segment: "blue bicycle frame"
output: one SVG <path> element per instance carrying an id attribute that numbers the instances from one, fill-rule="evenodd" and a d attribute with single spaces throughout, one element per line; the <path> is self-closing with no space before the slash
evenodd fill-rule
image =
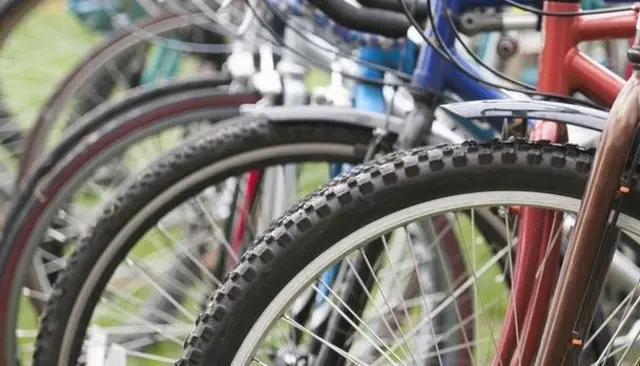
<path id="1" fill-rule="evenodd" d="M 404 53 L 408 66 L 415 61 L 415 67 L 408 70 L 413 75 L 411 83 L 413 87 L 428 93 L 440 93 L 448 91 L 465 100 L 504 99 L 509 97 L 500 91 L 482 84 L 466 75 L 438 54 L 432 47 L 427 46 L 420 48 L 417 60 L 413 61 L 415 45 L 408 41 L 404 50 L 395 49 L 385 50 L 378 48 L 368 47 L 361 50 L 360 56 L 370 62 L 392 68 L 399 68 L 400 53 Z M 431 0 L 433 12 L 435 28 L 442 39 L 445 47 L 461 67 L 482 80 L 483 76 L 478 68 L 461 56 L 454 46 L 456 41 L 455 29 L 451 25 L 445 12 L 446 8 L 454 18 L 464 10 L 478 6 L 491 7 L 498 7 L 502 5 L 502 1 L 488 0 L 481 1 L 443 0 Z M 386 107 L 382 95 L 382 87 L 359 83 L 356 87 L 355 100 L 355 106 L 377 111 L 384 111 Z M 489 128 L 463 121 L 463 127 L 479 139 L 489 139 L 495 136 L 495 131 L 500 131 L 503 126 L 496 121 Z M 363 65 L 362 73 L 370 77 L 374 77 L 381 72 Z M 435 31 L 431 28 L 426 30 L 426 36 L 435 40 Z"/>

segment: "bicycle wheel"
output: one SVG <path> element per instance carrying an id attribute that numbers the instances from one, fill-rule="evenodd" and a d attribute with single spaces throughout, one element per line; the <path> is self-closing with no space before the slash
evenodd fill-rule
<path id="1" fill-rule="evenodd" d="M 227 122 L 239 126 L 232 131 L 223 130 L 220 134 L 207 134 L 187 143 L 155 162 L 126 187 L 107 207 L 89 236 L 81 241 L 56 285 L 44 315 L 36 346 L 35 364 L 75 364 L 82 352 L 84 339 L 92 334 L 98 324 L 109 333 L 110 323 L 99 315 L 106 313 L 102 305 L 119 301 L 124 298 L 113 290 L 120 273 L 143 267 L 146 274 L 138 274 L 148 279 L 161 279 L 166 265 L 138 266 L 150 238 L 157 238 L 159 230 L 166 232 L 164 222 L 177 212 L 185 212 L 191 203 L 201 201 L 210 204 L 199 204 L 212 212 L 218 212 L 220 203 L 206 198 L 213 187 L 222 187 L 231 179 L 247 171 L 276 169 L 283 164 L 302 164 L 298 188 L 304 192 L 329 178 L 329 164 L 333 162 L 355 163 L 362 160 L 374 129 L 325 121 L 272 124 L 250 116 Z M 161 323 L 134 322 L 140 334 L 152 335 L 180 345 L 179 334 L 185 336 L 195 316 L 204 298 L 198 298 L 198 290 L 190 300 L 170 301 L 177 310 L 169 329 Z M 197 289 L 211 289 L 219 280 L 191 269 L 192 277 L 200 278 Z M 204 238 L 209 248 L 227 249 L 228 245 L 215 234 L 225 230 L 209 228 L 211 238 Z M 126 344 L 119 344 L 117 338 L 105 346 L 109 350 L 126 348 L 122 352 L 134 358 L 141 353 L 125 346 L 135 344 L 128 337 Z M 165 354 L 156 360 L 165 361 L 177 358 L 181 350 L 175 345 L 164 349 Z M 152 297 L 154 292 L 168 294 L 173 292 L 160 290 L 163 285 L 147 284 L 146 289 L 151 288 L 156 291 L 144 292 L 144 296 Z M 177 243 L 192 243 L 196 241 L 181 238 L 185 233 L 171 232 Z M 211 214 L 210 226 L 225 227 L 219 216 Z M 96 272 L 79 276 L 80 272 L 94 266 L 100 269 L 100 275 Z M 65 315 L 61 310 L 65 305 L 79 310 Z M 392 145 L 384 141 L 381 148 L 388 151 Z M 171 252 L 186 253 L 177 246 Z M 216 254 L 216 258 L 225 258 L 226 254 Z M 215 268 L 211 268 L 209 273 L 216 273 Z M 159 317 L 167 311 L 157 312 Z M 262 220 L 264 226 L 269 220 Z"/>
<path id="2" fill-rule="evenodd" d="M 28 346 L 35 335 L 34 329 L 37 325 L 37 314 L 50 289 L 50 283 L 64 263 L 63 253 L 71 248 L 85 231 L 101 203 L 114 193 L 115 186 L 102 186 L 95 183 L 97 169 L 113 162 L 114 156 L 125 156 L 119 161 L 135 172 L 147 164 L 148 160 L 168 150 L 187 136 L 210 126 L 217 121 L 238 115 L 242 105 L 256 103 L 261 97 L 253 92 L 232 92 L 222 88 L 227 79 L 181 81 L 146 91 L 136 90 L 129 93 L 129 97 L 108 104 L 84 117 L 70 134 L 35 169 L 8 214 L 1 255 L 5 257 L 0 268 L 1 280 L 7 290 L 2 300 L 5 311 L 1 317 L 3 350 L 15 349 L 16 328 L 21 337 L 20 343 Z M 34 312 L 25 300 L 29 300 L 36 308 Z"/>
<path id="3" fill-rule="evenodd" d="M 499 257 L 511 258 L 511 248 L 518 243 L 511 230 L 510 218 L 517 217 L 510 207 L 536 206 L 572 213 L 576 212 L 594 153 L 568 145 L 515 141 L 475 143 L 398 152 L 356 169 L 315 192 L 295 206 L 260 237 L 234 270 L 226 276 L 224 284 L 212 295 L 207 310 L 198 317 L 196 328 L 185 342 L 185 350 L 179 365 L 223 365 L 274 364 L 283 359 L 292 364 L 322 364 L 329 359 L 335 364 L 443 364 L 450 352 L 464 349 L 475 363 L 486 364 L 493 358 L 508 299 L 508 290 L 498 264 Z M 466 265 L 468 281 L 444 276 L 450 287 L 448 292 L 416 295 L 411 304 L 396 293 L 370 295 L 370 313 L 381 307 L 389 314 L 399 304 L 406 309 L 405 321 L 394 324 L 401 334 L 395 339 L 375 334 L 364 316 L 350 319 L 350 310 L 344 308 L 346 295 L 337 288 L 327 298 L 336 314 L 349 320 L 346 327 L 316 335 L 292 316 L 290 306 L 310 288 L 316 293 L 320 275 L 338 261 L 355 261 L 375 238 L 394 236 L 396 243 L 411 253 L 413 246 L 403 226 L 437 215 L 450 218 L 449 230 L 453 230 L 462 243 L 459 260 Z M 447 342 L 456 331 L 463 329 L 468 320 L 458 314 L 456 328 L 440 328 L 439 317 L 447 308 L 460 315 L 457 296 L 466 289 L 473 289 L 471 299 L 474 309 L 481 308 L 476 319 L 475 337 L 452 348 Z M 474 219 L 479 211 L 488 208 L 498 209 L 505 223 L 509 245 L 497 252 L 487 250 L 485 239 L 478 237 Z M 638 195 L 633 193 L 624 208 L 620 226 L 631 238 L 640 233 Z M 337 348 L 325 340 L 330 335 L 347 331 L 355 334 L 349 345 L 357 340 L 370 342 L 369 353 L 354 353 L 352 349 Z M 614 332 L 611 350 L 581 361 L 588 365 L 599 357 L 627 356 L 632 343 L 627 334 Z M 317 355 L 309 355 L 308 350 L 291 344 L 286 335 L 300 331 L 308 338 L 321 342 L 323 348 Z M 401 274 L 386 262 L 369 263 L 369 276 L 380 275 L 385 265 L 392 278 L 418 272 L 419 265 L 413 255 L 414 263 Z M 430 326 L 431 341 L 422 343 L 418 350 L 405 338 L 418 333 L 415 324 Z M 639 296 L 638 283 L 627 291 L 626 305 L 615 310 L 624 318 L 634 313 L 634 298 Z M 598 327 L 585 342 L 585 349 L 590 349 L 602 327 Z M 440 256 L 440 244 L 435 241 L 433 259 Z M 553 224 L 555 235 L 562 232 L 562 222 Z M 531 355 L 518 355 L 524 364 L 529 364 Z M 282 358 L 276 359 L 274 350 L 285 350 Z M 557 263 L 544 264 L 553 270 L 557 270 Z"/>

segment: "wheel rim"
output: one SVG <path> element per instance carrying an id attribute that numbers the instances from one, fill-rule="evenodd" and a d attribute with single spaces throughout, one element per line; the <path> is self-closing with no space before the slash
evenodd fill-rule
<path id="1" fill-rule="evenodd" d="M 255 353 L 257 344 L 261 341 L 270 327 L 291 303 L 297 294 L 326 268 L 326 263 L 332 263 L 337 261 L 349 252 L 357 243 L 366 243 L 370 241 L 381 233 L 391 230 L 419 217 L 429 214 L 468 207 L 468 202 L 474 202 L 474 206 L 527 205 L 538 207 L 576 212 L 579 206 L 579 199 L 529 192 L 484 192 L 480 194 L 471 194 L 439 199 L 410 207 L 375 221 L 357 230 L 334 245 L 305 267 L 305 269 L 288 282 L 278 295 L 261 314 L 239 348 L 235 358 L 233 364 L 245 364 L 250 363 Z M 626 232 L 638 236 L 638 220 L 626 216 L 618 223 Z"/>

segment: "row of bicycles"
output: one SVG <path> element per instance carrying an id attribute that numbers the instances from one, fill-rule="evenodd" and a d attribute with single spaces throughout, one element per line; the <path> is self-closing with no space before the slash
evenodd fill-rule
<path id="1" fill-rule="evenodd" d="M 354 365 L 640 365 L 640 149 L 640 6 L 631 3 L 566 0 L 121 0 L 68 0 L 3 0 L 0 4 L 0 140 L 5 155 L 0 158 L 0 365 Z"/>

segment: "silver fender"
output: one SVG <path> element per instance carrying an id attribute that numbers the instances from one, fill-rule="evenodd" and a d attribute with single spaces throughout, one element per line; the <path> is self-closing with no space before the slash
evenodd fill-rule
<path id="1" fill-rule="evenodd" d="M 590 131 L 583 133 L 585 137 L 572 142 L 583 144 L 594 147 L 610 114 L 606 111 L 590 107 L 554 102 L 543 101 L 499 100 L 484 100 L 479 101 L 452 103 L 439 106 L 445 115 L 455 120 L 460 119 L 514 118 L 518 118 L 553 121 L 562 123 Z"/>

